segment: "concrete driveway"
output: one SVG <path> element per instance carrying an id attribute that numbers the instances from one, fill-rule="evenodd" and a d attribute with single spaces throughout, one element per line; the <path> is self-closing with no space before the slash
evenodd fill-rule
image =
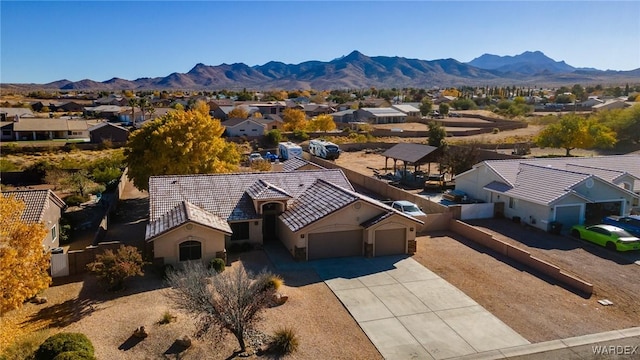
<path id="1" fill-rule="evenodd" d="M 445 359 L 527 344 L 529 342 L 465 294 L 414 260 L 405 256 L 389 256 L 376 258 L 349 258 L 318 260 L 309 263 L 331 289 L 348 310 L 383 356 L 388 359 Z"/>

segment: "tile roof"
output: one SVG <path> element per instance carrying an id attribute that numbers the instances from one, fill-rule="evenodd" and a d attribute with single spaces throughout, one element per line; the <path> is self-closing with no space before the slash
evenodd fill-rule
<path id="1" fill-rule="evenodd" d="M 172 209 L 158 218 L 148 223 L 146 229 L 145 239 L 149 241 L 161 234 L 165 233 L 187 222 L 193 222 L 229 234 L 233 233 L 230 226 L 225 220 L 201 208 L 194 205 L 187 201 L 183 201 Z"/>
<path id="2" fill-rule="evenodd" d="M 570 157 L 548 158 L 520 159 L 498 160 L 488 160 L 483 163 L 491 168 L 508 183 L 513 185 L 519 169 L 519 164 L 523 163 L 530 164 L 552 168 L 566 170 L 576 169 L 576 166 L 585 167 L 577 172 L 586 173 L 594 173 L 599 171 L 594 169 L 602 169 L 629 173 L 635 177 L 640 179 L 640 154 L 630 154 L 626 155 L 603 156 L 589 157 Z M 595 168 L 590 170 L 587 168 Z"/>
<path id="3" fill-rule="evenodd" d="M 390 217 L 395 214 L 392 212 L 385 212 L 374 217 L 360 224 L 363 228 L 368 228 Z"/>
<path id="4" fill-rule="evenodd" d="M 283 171 L 294 171 L 298 169 L 307 165 L 311 165 L 314 166 L 319 169 L 322 169 L 323 167 L 319 165 L 305 160 L 299 157 L 294 157 L 289 159 L 282 162 L 283 166 Z"/>
<path id="5" fill-rule="evenodd" d="M 116 124 L 108 122 L 101 122 L 97 124 L 90 127 L 88 130 L 91 132 L 104 127 L 107 126 L 120 130 L 128 132 L 130 131 L 128 129 Z"/>
<path id="6" fill-rule="evenodd" d="M 246 191 L 250 187 L 255 184 L 258 180 L 262 180 L 289 194 L 295 199 L 299 196 L 318 179 L 322 178 L 326 181 L 348 189 L 353 190 L 345 175 L 338 169 L 324 169 L 290 172 L 246 173 L 222 174 L 178 175 L 152 176 L 149 181 L 150 209 L 150 221 L 155 220 L 175 207 L 181 202 L 186 200 L 228 221 L 246 220 L 260 218 L 255 212 L 253 201 Z"/>
<path id="7" fill-rule="evenodd" d="M 43 221 L 43 217 L 49 205 L 49 199 L 51 199 L 53 203 L 57 205 L 62 209 L 64 209 L 66 205 L 62 199 L 61 199 L 50 190 L 25 190 L 21 191 L 3 191 L 2 195 L 6 197 L 10 197 L 12 196 L 19 200 L 23 201 L 25 204 L 25 208 L 20 219 L 28 223 L 39 223 Z"/>
<path id="8" fill-rule="evenodd" d="M 261 179 L 257 181 L 246 190 L 247 194 L 254 200 L 279 199 L 289 199 L 293 197 L 290 194 L 274 185 L 271 184 Z"/>
<path id="9" fill-rule="evenodd" d="M 397 214 L 418 223 L 422 224 L 423 222 L 396 210 L 391 207 L 371 198 L 360 194 L 351 189 L 347 189 L 319 178 L 317 181 L 295 200 L 294 200 L 286 211 L 280 215 L 280 218 L 289 229 L 295 232 L 309 225 L 342 208 L 359 200 L 366 202 L 386 211 L 385 213 Z"/>

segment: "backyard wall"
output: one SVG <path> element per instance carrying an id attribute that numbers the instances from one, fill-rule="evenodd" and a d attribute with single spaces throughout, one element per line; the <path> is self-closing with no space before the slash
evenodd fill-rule
<path id="1" fill-rule="evenodd" d="M 490 234 L 465 223 L 459 220 L 452 219 L 450 223 L 450 230 L 467 238 L 481 245 L 491 249 L 516 261 L 550 277 L 564 284 L 573 289 L 590 296 L 593 292 L 593 285 L 559 268 L 558 266 L 532 256 L 529 252 L 507 243 L 496 239 Z"/>

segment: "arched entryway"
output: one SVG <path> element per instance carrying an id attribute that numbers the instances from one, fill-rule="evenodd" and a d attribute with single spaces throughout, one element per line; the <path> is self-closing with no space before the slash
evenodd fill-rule
<path id="1" fill-rule="evenodd" d="M 278 240 L 277 225 L 277 218 L 284 210 L 284 204 L 277 202 L 270 202 L 262 205 L 262 217 L 263 215 L 262 227 L 263 241 L 264 243 L 276 241 Z"/>

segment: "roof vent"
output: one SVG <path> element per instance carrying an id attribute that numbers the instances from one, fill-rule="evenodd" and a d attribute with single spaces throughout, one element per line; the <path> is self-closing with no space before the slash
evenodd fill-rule
<path id="1" fill-rule="evenodd" d="M 177 180 L 174 180 L 170 183 L 173 184 L 177 184 Z"/>

